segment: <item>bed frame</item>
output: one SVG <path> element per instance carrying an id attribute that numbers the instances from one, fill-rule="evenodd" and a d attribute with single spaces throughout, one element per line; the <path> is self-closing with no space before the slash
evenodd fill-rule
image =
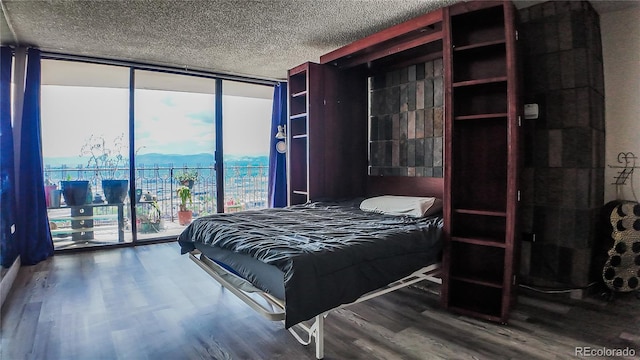
<path id="1" fill-rule="evenodd" d="M 251 308 L 270 321 L 280 321 L 284 323 L 286 312 L 286 305 L 284 301 L 256 288 L 247 281 L 231 273 L 205 256 L 198 249 L 189 253 L 189 258 L 224 287 L 230 291 Z M 324 359 L 324 320 L 331 311 L 339 309 L 374 298 L 425 280 L 438 284 L 443 283 L 438 276 L 440 272 L 440 264 L 436 263 L 422 268 L 409 275 L 386 286 L 363 295 L 351 303 L 345 304 L 315 316 L 310 325 L 302 322 L 293 326 L 288 329 L 299 343 L 306 346 L 314 342 L 316 359 Z M 243 283 L 243 289 L 238 288 L 237 283 Z M 250 295 L 255 293 L 258 297 Z"/>

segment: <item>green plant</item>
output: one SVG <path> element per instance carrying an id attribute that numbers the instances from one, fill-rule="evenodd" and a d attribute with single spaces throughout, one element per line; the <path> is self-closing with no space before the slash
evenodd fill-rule
<path id="1" fill-rule="evenodd" d="M 181 183 L 183 183 L 191 181 L 195 182 L 198 178 L 198 172 L 195 170 L 188 170 L 184 169 L 181 173 L 176 175 L 175 179 Z"/>
<path id="2" fill-rule="evenodd" d="M 187 204 L 187 200 L 191 206 L 192 202 L 192 196 L 191 189 L 187 186 L 182 186 L 177 189 L 177 194 L 180 198 L 181 202 L 179 206 L 181 212 L 182 211 L 188 211 Z"/>
<path id="3" fill-rule="evenodd" d="M 126 157 L 126 151 L 122 150 L 126 148 L 124 140 L 124 132 L 114 138 L 112 142 L 108 142 L 103 134 L 98 136 L 92 134 L 81 148 L 80 157 L 88 156 L 87 168 L 92 168 L 96 177 L 103 179 L 111 179 L 115 178 L 115 174 L 119 169 L 126 168 L 128 161 Z"/>
<path id="4" fill-rule="evenodd" d="M 152 201 L 149 206 L 137 206 L 137 216 L 138 220 L 142 223 L 159 223 L 161 219 L 161 211 L 156 200 Z"/>

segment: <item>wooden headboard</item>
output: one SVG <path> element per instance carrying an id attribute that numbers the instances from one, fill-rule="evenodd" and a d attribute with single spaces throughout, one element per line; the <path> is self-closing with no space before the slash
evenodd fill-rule
<path id="1" fill-rule="evenodd" d="M 366 196 L 391 195 L 418 196 L 432 196 L 444 199 L 444 178 L 418 177 L 387 176 L 367 176 L 367 189 Z"/>

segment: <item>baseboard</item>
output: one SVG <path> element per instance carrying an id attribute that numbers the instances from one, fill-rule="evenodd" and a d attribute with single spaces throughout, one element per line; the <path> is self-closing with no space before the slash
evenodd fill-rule
<path id="1" fill-rule="evenodd" d="M 0 281 L 0 310 L 3 305 L 5 300 L 8 295 L 17 276 L 21 265 L 20 257 L 18 256 L 14 262 L 8 270 L 4 275 Z"/>

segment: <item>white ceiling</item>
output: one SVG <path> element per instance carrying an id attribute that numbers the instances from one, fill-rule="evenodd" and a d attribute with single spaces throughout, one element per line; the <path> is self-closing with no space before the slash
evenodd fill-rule
<path id="1" fill-rule="evenodd" d="M 264 79 L 286 79 L 286 70 L 306 61 L 318 61 L 321 55 L 380 30 L 459 0 L 224 0 L 172 1 L 166 0 L 104 1 L 54 0 L 0 0 L 3 15 L 0 19 L 0 40 L 4 44 L 37 46 L 45 51 L 139 62 L 158 65 L 170 65 L 188 69 L 249 76 Z M 625 1 L 591 1 L 598 12 L 613 11 L 640 4 L 637 0 Z M 515 6 L 525 7 L 541 1 L 518 1 Z"/>

